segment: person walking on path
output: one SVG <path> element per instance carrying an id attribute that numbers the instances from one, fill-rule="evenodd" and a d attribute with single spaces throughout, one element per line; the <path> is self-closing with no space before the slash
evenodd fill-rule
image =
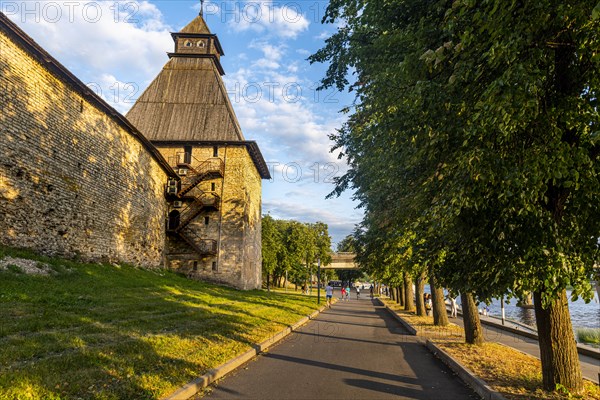
<path id="1" fill-rule="evenodd" d="M 350 288 L 350 284 L 348 283 L 346 287 L 346 301 L 349 301 Z"/>
<path id="2" fill-rule="evenodd" d="M 453 292 L 448 294 L 449 298 L 451 307 L 451 318 L 457 318 L 457 305 L 456 298 Z"/>
<path id="3" fill-rule="evenodd" d="M 356 287 L 357 301 L 360 297 L 360 288 L 361 287 L 357 286 Z"/>
<path id="4" fill-rule="evenodd" d="M 371 285 L 370 290 L 370 298 L 373 299 L 374 295 L 373 297 L 374 289 L 373 285 Z"/>
<path id="5" fill-rule="evenodd" d="M 329 282 L 325 288 L 326 292 L 326 304 L 327 308 L 330 308 L 331 306 L 331 302 L 333 294 L 333 288 Z"/>
<path id="6" fill-rule="evenodd" d="M 345 297 L 346 291 L 346 290 L 344 286 L 342 286 L 341 289 L 341 300 L 343 300 L 344 302 L 346 295 Z"/>
<path id="7" fill-rule="evenodd" d="M 429 316 L 432 309 L 432 305 L 431 294 L 427 293 L 424 295 L 425 301 L 425 305 L 426 315 Z"/>

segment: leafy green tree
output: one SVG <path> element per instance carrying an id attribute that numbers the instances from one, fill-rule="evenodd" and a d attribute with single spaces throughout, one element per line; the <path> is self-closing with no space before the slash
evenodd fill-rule
<path id="1" fill-rule="evenodd" d="M 345 252 L 354 253 L 356 252 L 355 245 L 355 240 L 353 236 L 354 235 L 348 235 L 337 244 L 337 249 L 336 247 L 337 252 Z"/>
<path id="2" fill-rule="evenodd" d="M 599 254 L 600 210 L 596 203 L 600 193 L 598 90 L 600 75 L 600 12 L 591 1 L 521 3 L 492 0 L 484 2 L 395 0 L 387 1 L 335 0 L 329 4 L 324 22 L 342 22 L 339 29 L 310 60 L 329 64 L 323 87 L 351 88 L 357 92 L 357 101 L 347 122 L 333 138 L 349 162 L 350 170 L 337 181 L 336 194 L 352 187 L 367 212 L 357 252 L 360 261 L 392 281 L 398 278 L 395 266 L 387 263 L 397 257 L 397 248 L 388 240 L 402 230 L 415 232 L 417 245 L 412 246 L 413 256 L 428 266 L 430 279 L 483 300 L 509 293 L 533 291 L 545 389 L 553 390 L 558 383 L 577 393 L 583 387 L 568 311 L 565 287 L 572 285 L 574 296 L 591 297 L 589 281 Z M 354 70 L 355 82 L 348 81 L 348 70 Z"/>
<path id="3" fill-rule="evenodd" d="M 329 236 L 327 224 L 321 222 L 309 223 L 303 223 L 296 221 L 281 220 L 273 219 L 269 214 L 263 217 L 263 229 L 262 233 L 263 247 L 263 272 L 266 277 L 268 288 L 270 283 L 269 275 L 273 275 L 273 281 L 280 286 L 280 282 L 284 278 L 297 285 L 305 284 L 316 269 L 317 261 L 320 257 L 323 264 L 331 263 L 331 237 Z"/>
<path id="4" fill-rule="evenodd" d="M 275 221 L 270 215 L 267 215 L 262 217 L 262 263 L 263 275 L 266 279 L 267 290 L 270 290 L 270 278 L 274 273 L 278 263 L 278 256 L 282 250 L 282 240 L 281 233 L 277 228 Z"/>

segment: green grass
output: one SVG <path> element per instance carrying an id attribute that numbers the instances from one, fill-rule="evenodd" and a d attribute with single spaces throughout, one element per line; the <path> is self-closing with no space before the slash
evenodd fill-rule
<path id="1" fill-rule="evenodd" d="M 0 247 L 0 259 L 7 255 L 38 260 L 49 264 L 56 273 L 46 276 L 34 276 L 16 272 L 11 269 L 0 271 L 0 393 L 0 399 L 69 399 L 73 398 L 98 399 L 151 399 L 167 395 L 204 372 L 249 349 L 251 344 L 262 341 L 316 309 L 314 297 L 259 291 L 241 292 L 228 288 L 190 280 L 163 270 L 152 271 L 126 266 L 86 264 L 37 256 L 29 252 Z"/>
<path id="2" fill-rule="evenodd" d="M 600 328 L 578 328 L 577 331 L 577 336 L 580 343 L 600 344 Z"/>

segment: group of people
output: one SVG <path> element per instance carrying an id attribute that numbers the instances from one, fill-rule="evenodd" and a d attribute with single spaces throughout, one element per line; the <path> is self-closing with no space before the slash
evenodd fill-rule
<path id="1" fill-rule="evenodd" d="M 331 301 L 333 297 L 333 293 L 334 289 L 330 282 L 328 283 L 325 288 L 326 302 L 326 306 L 329 308 L 331 305 Z M 340 299 L 343 301 L 349 301 L 350 291 L 351 293 L 350 284 L 345 284 L 347 285 L 342 285 L 341 290 L 341 295 Z M 360 299 L 360 293 L 361 289 L 359 285 L 355 287 L 357 299 Z M 370 297 L 373 298 L 374 289 L 372 284 L 370 290 Z"/>
<path id="2" fill-rule="evenodd" d="M 456 300 L 456 296 L 451 293 L 448 293 L 448 298 L 450 302 L 450 318 L 457 318 L 457 313 L 458 309 Z M 430 293 L 426 293 L 423 295 L 424 299 L 424 303 L 426 314 L 428 317 L 432 311 L 432 298 Z"/>
<path id="3" fill-rule="evenodd" d="M 383 296 L 384 295 L 389 297 L 389 290 L 387 286 L 383 285 L 381 285 L 379 289 L 379 294 Z"/>
<path id="4" fill-rule="evenodd" d="M 326 306 L 330 309 L 333 296 L 333 286 L 329 283 L 328 283 L 325 288 L 326 300 Z M 344 301 L 348 301 L 349 299 L 350 288 L 349 285 L 345 285 L 347 286 L 342 286 L 341 291 L 341 300 Z M 358 298 L 358 293 L 357 296 Z"/>
<path id="5" fill-rule="evenodd" d="M 310 294 L 310 290 L 308 285 L 305 283 L 304 283 L 301 288 L 302 292 L 302 294 Z"/>
<path id="6" fill-rule="evenodd" d="M 341 291 L 341 300 L 345 301 L 349 301 L 350 287 L 349 285 L 345 285 L 347 286 L 342 286 Z"/>

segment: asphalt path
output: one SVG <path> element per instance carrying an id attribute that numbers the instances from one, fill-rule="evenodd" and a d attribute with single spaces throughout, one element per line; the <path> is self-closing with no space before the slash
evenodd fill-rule
<path id="1" fill-rule="evenodd" d="M 386 310 L 364 295 L 359 301 L 354 293 L 351 300 L 339 302 L 265 353 L 208 388 L 204 394 L 206 398 L 219 399 L 399 399 L 475 399 L 479 397 L 392 318 Z"/>

